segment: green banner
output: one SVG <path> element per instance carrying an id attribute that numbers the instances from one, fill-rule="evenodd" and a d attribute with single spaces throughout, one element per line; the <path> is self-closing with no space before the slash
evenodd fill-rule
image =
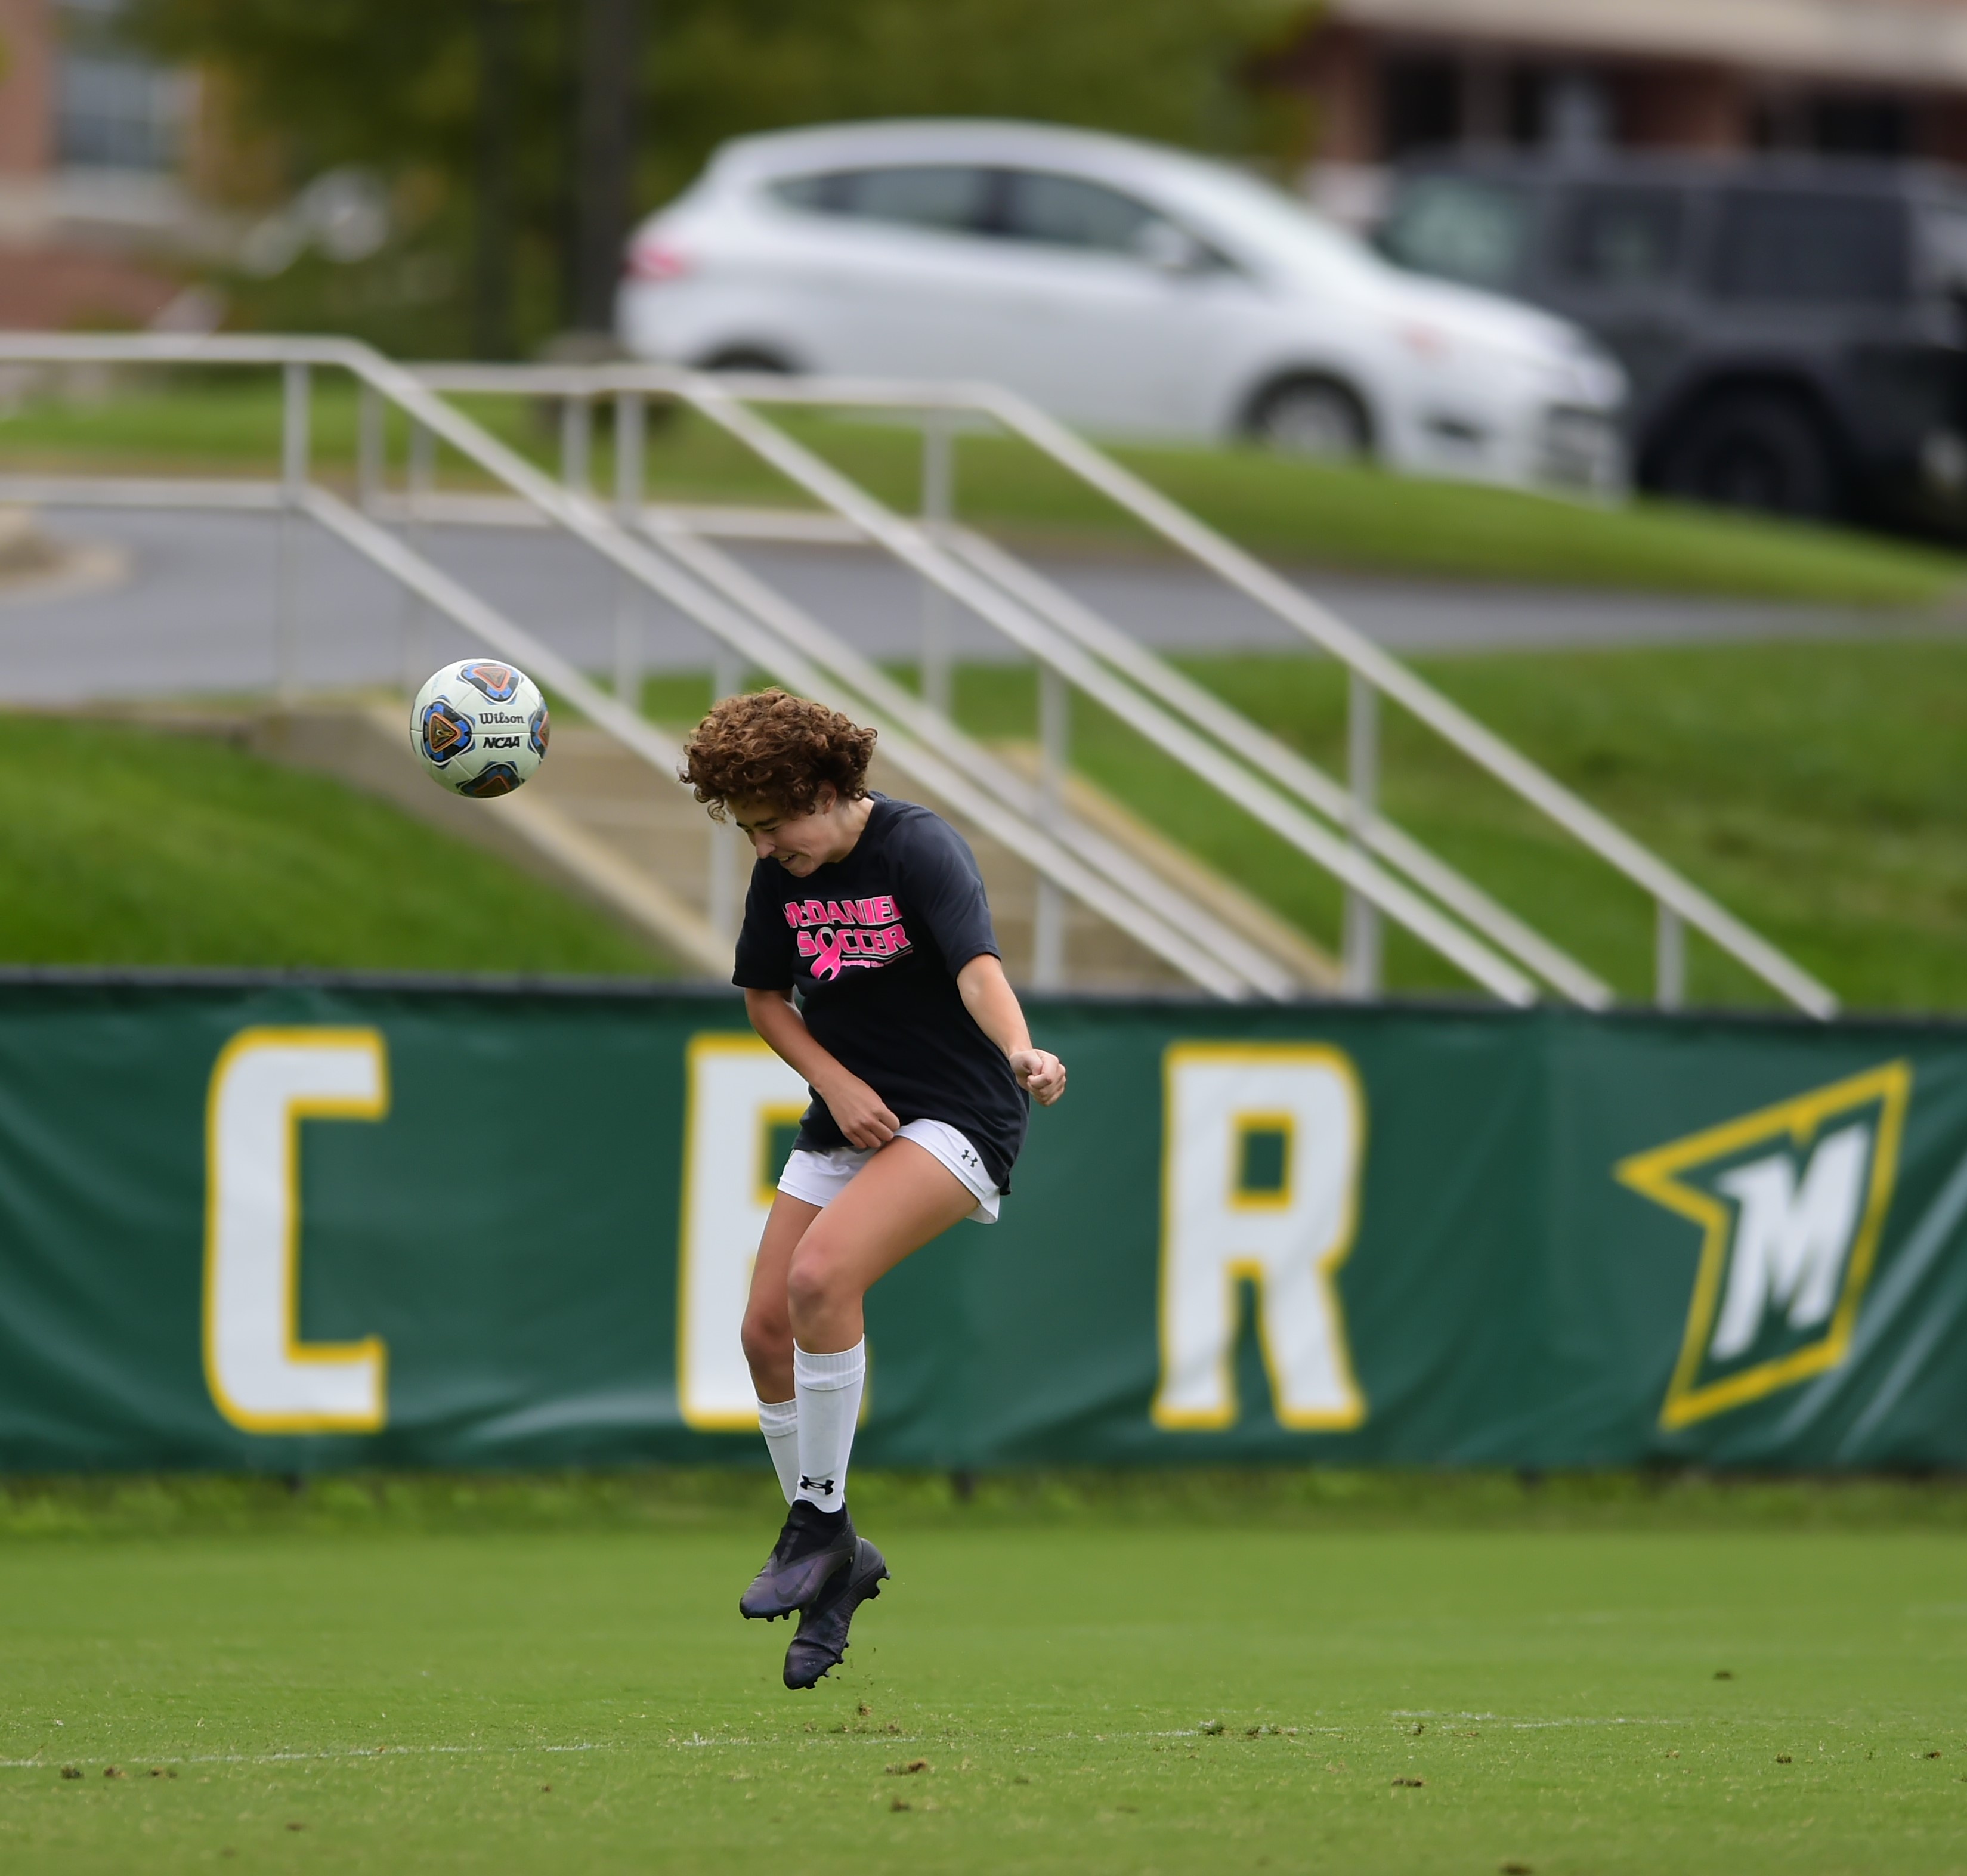
<path id="1" fill-rule="evenodd" d="M 1070 1064 L 1067 1100 L 1037 1113 L 1000 1225 L 962 1224 L 887 1279 L 870 1298 L 869 1416 L 856 1458 L 874 1464 L 978 1468 L 1029 1464 L 1325 1462 L 1573 1467 L 1660 1460 L 1780 1468 L 1961 1466 L 1967 1452 L 1967 1032 L 1952 1027 L 1321 1006 L 1033 1002 L 1034 1029 Z M 0 1467 L 8 1470 L 763 1461 L 735 1332 L 753 1248 L 805 1091 L 750 1035 L 728 993 L 68 980 L 0 983 Z"/>

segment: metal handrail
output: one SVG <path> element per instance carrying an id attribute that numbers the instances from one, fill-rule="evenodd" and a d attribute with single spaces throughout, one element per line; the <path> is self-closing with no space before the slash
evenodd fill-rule
<path id="1" fill-rule="evenodd" d="M 924 741 L 932 739 L 939 754 L 957 763 L 971 778 L 1016 812 L 1035 819 L 1048 812 L 1038 789 L 804 612 L 755 579 L 683 524 L 656 519 L 643 531 L 697 575 L 826 673 Z M 1147 903 L 1164 893 L 1165 883 L 1145 864 L 1069 815 L 1049 815 L 1047 822 L 1055 837 L 1093 870 Z M 1190 906 L 1185 914 L 1197 935 L 1206 937 L 1216 954 L 1261 993 L 1277 998 L 1289 995 L 1297 987 L 1289 974 L 1206 907 Z"/>
<path id="2" fill-rule="evenodd" d="M 1836 1015 L 1839 1003 L 1833 992 L 1693 883 L 1337 615 L 1026 400 L 989 385 L 731 373 L 717 380 L 725 396 L 748 403 L 965 412 L 993 420 L 1040 451 L 1352 670 L 1647 893 L 1662 915 L 1662 956 L 1671 948 L 1665 922 L 1682 920 L 1800 1009 L 1821 1019 Z M 634 392 L 686 397 L 695 375 L 668 366 L 613 364 L 580 367 L 447 366 L 424 369 L 428 382 L 457 391 L 530 390 L 544 396 L 589 397 Z"/>
<path id="3" fill-rule="evenodd" d="M 589 498 L 570 492 L 425 387 L 412 373 L 354 341 L 312 338 L 0 334 L 0 357 L 28 360 L 215 363 L 342 368 L 402 410 L 415 421 L 754 664 L 816 698 L 838 695 L 824 674 L 688 574 L 619 527 Z M 1003 805 L 904 730 L 874 717 L 889 758 L 1027 863 L 1203 988 L 1229 999 L 1281 990 L 1276 981 L 1255 984 L 1154 904 L 1115 886 L 1066 849 L 1051 831 Z M 398 558 L 370 551 L 394 538 L 295 474 L 290 445 L 278 487 L 286 504 L 328 525 L 397 576 L 417 556 L 405 547 Z M 573 673 L 576 686 L 560 686 L 600 726 L 673 780 L 677 752 L 639 716 Z M 572 669 L 549 652 L 545 664 L 534 652 L 533 662 L 564 677 Z"/>
<path id="4" fill-rule="evenodd" d="M 677 393 L 834 511 L 847 516 L 895 557 L 962 602 L 1198 777 L 1203 779 L 1504 1001 L 1522 1006 L 1536 1000 L 1536 986 L 1528 977 L 1358 849 L 1307 817 L 1290 801 L 1187 728 L 944 551 L 924 530 L 900 518 L 809 450 L 764 421 L 710 380 L 686 381 Z"/>
<path id="5" fill-rule="evenodd" d="M 957 556 L 1217 741 L 1357 837 L 1367 849 L 1420 886 L 1478 933 L 1574 1002 L 1591 1009 L 1608 1008 L 1615 999 L 1610 986 L 1384 816 L 1361 811 L 1342 784 L 1082 602 L 974 530 L 957 529 L 946 537 Z"/>
<path id="6" fill-rule="evenodd" d="M 17 334 L 0 337 L 0 357 L 26 359 L 328 364 L 347 368 L 558 525 L 574 533 L 702 624 L 700 591 L 681 599 L 654 567 L 635 563 L 594 502 L 557 484 L 417 385 L 448 391 L 527 392 L 578 400 L 637 393 L 678 397 L 701 409 L 918 571 L 1044 657 L 1030 628 L 1058 630 L 1058 620 L 1038 621 L 996 584 L 878 504 L 744 407 L 769 402 L 974 413 L 1020 437 L 1348 667 L 1371 692 L 1386 694 L 1652 897 L 1658 909 L 1662 990 L 1684 921 L 1800 1007 L 1820 1018 L 1836 1013 L 1837 999 L 1827 988 L 1668 865 L 1335 615 L 1023 399 L 990 386 L 750 376 L 716 379 L 663 366 L 397 367 L 367 348 L 343 340 Z M 1319 812 L 1343 815 L 1350 835 L 1579 1001 L 1598 1001 L 1598 980 L 1332 781 L 1300 761 L 1286 786 Z M 1523 1000 L 1519 974 L 1354 847 L 1323 851 L 1331 838 L 1259 783 L 1258 813 L 1275 825 L 1277 806 L 1297 818 L 1291 838 L 1360 896 L 1422 935 L 1498 994 Z M 1192 740 L 1185 727 L 1139 699 L 1119 713 L 1166 748 Z M 1199 773 L 1219 772 L 1216 753 L 1205 744 L 1177 756 Z M 1068 673 L 1085 689 L 1087 667 Z M 1169 703 L 1166 685 L 1148 685 Z"/>

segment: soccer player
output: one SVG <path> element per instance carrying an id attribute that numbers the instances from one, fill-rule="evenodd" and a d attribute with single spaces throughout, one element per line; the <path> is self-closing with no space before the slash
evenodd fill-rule
<path id="1" fill-rule="evenodd" d="M 865 1379 L 863 1297 L 881 1275 L 962 1219 L 994 1222 L 1026 1129 L 1028 1095 L 1048 1106 L 1064 1093 L 1067 1074 L 1058 1057 L 1035 1047 L 1002 965 L 980 876 L 964 840 L 929 809 L 868 792 L 864 783 L 877 735 L 822 705 L 774 689 L 725 699 L 698 725 L 686 747 L 683 776 L 715 818 L 734 819 L 757 853 L 733 973 L 754 1029 L 808 1083 L 812 1096 L 763 1232 L 741 1333 L 767 1446 L 790 1509 L 771 1555 L 739 1603 L 747 1618 L 802 1617 L 783 1668 L 788 1687 L 811 1687 L 842 1658 L 853 1615 L 888 1574 L 880 1551 L 858 1534 L 845 1506 L 845 1478 Z"/>

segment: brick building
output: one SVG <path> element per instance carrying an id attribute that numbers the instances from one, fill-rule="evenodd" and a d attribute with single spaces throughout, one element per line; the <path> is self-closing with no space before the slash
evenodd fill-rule
<path id="1" fill-rule="evenodd" d="M 1319 23 L 1290 61 L 1294 76 L 1313 98 L 1319 137 L 1313 188 L 1341 213 L 1365 210 L 1384 166 L 1417 147 L 1487 144 L 1576 149 L 1606 146 L 1725 152 L 1758 149 L 1921 157 L 1967 164 L 1967 0 L 1326 0 Z"/>
<path id="2" fill-rule="evenodd" d="M 197 102 L 196 80 L 137 56 L 117 43 L 114 24 L 124 0 L 0 0 L 0 326 L 18 328 L 148 325 L 178 293 L 173 260 L 208 246 L 213 231 L 183 182 Z"/>

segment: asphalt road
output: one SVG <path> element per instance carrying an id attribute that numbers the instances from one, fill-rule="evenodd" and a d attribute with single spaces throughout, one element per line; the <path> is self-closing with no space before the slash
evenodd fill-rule
<path id="1" fill-rule="evenodd" d="M 278 523 L 266 516 L 75 510 L 42 517 L 50 532 L 121 551 L 124 577 L 80 590 L 0 596 L 0 702 L 52 704 L 166 696 L 254 693 L 268 686 L 274 670 Z M 1873 633 L 1923 622 L 1839 609 L 1410 582 L 1306 573 L 1301 583 L 1371 638 L 1396 651 L 1446 653 L 1555 647 L 1618 647 Z M 400 683 L 482 648 L 331 538 L 301 523 L 296 527 L 300 681 L 308 688 L 338 689 Z M 615 573 L 578 544 L 541 531 L 427 529 L 423 549 L 513 619 L 589 669 L 612 669 L 619 594 Z M 1155 563 L 1056 557 L 1042 570 L 1148 644 L 1170 651 L 1297 648 L 1297 633 L 1200 571 Z M 912 657 L 919 647 L 923 604 L 921 583 L 871 552 L 826 547 L 745 549 L 744 563 L 865 652 L 882 657 Z M 639 591 L 629 596 L 651 670 L 704 669 L 712 662 L 711 642 L 701 630 Z M 1015 660 L 1022 655 L 984 622 L 958 610 L 953 628 L 959 657 Z"/>

